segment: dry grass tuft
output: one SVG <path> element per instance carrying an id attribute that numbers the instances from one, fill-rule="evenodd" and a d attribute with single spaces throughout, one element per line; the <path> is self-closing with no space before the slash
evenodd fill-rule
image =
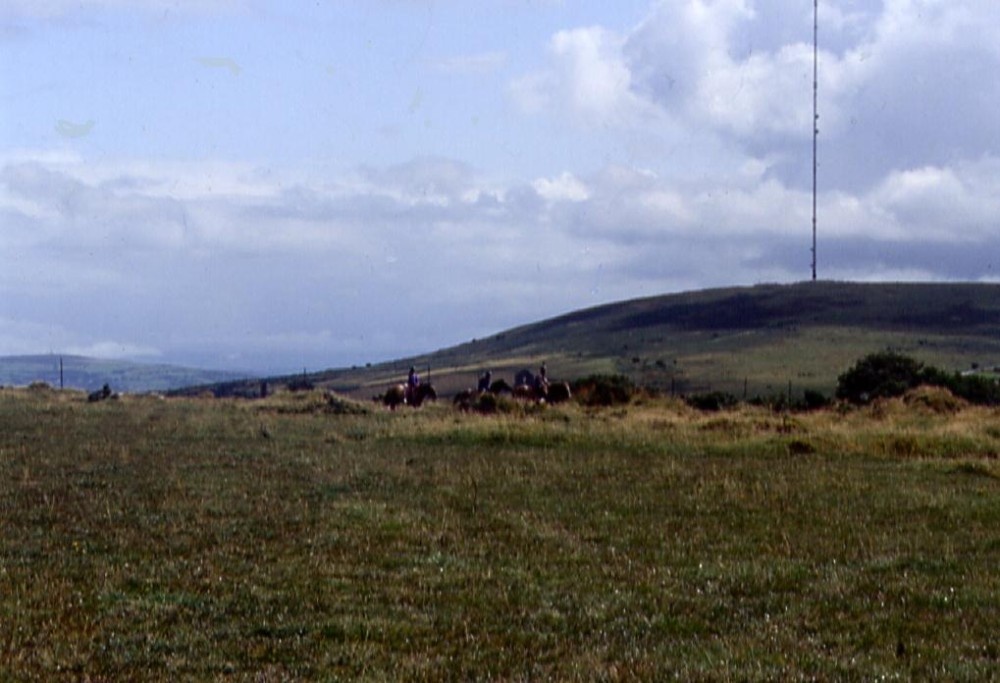
<path id="1" fill-rule="evenodd" d="M 969 406 L 968 402 L 956 396 L 946 388 L 928 386 L 924 385 L 911 390 L 903 396 L 903 401 L 909 408 L 915 408 L 938 414 L 954 414 Z"/>

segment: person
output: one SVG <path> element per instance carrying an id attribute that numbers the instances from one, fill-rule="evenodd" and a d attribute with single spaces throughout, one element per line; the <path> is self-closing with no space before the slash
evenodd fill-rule
<path id="1" fill-rule="evenodd" d="M 408 402 L 412 402 L 420 383 L 419 377 L 414 366 L 411 366 L 409 370 L 408 376 L 405 389 L 405 395 Z"/>
<path id="2" fill-rule="evenodd" d="M 478 390 L 480 393 L 489 392 L 491 385 L 491 378 L 492 376 L 491 371 L 488 370 L 479 380 L 478 385 Z"/>
<path id="3" fill-rule="evenodd" d="M 545 363 L 543 363 L 540 368 L 539 374 L 535 377 L 535 388 L 538 393 L 544 396 L 547 392 L 549 384 Z"/>

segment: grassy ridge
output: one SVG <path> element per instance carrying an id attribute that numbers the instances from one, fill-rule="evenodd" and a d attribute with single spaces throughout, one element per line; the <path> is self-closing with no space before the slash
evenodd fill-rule
<path id="1" fill-rule="evenodd" d="M 432 368 L 439 387 L 445 394 L 475 385 L 476 373 L 488 368 L 509 380 L 521 368 L 535 369 L 545 360 L 553 377 L 571 379 L 597 373 L 622 373 L 641 384 L 688 393 L 714 390 L 753 396 L 786 390 L 790 381 L 798 394 L 810 389 L 832 394 L 838 376 L 863 355 L 892 348 L 949 371 L 1000 365 L 1000 284 L 918 284 L 811 282 L 791 285 L 766 285 L 658 296 L 595 307 L 510 330 L 422 356 L 368 367 L 330 371 L 314 376 L 316 383 L 363 399 L 405 376 L 407 367 Z"/>
<path id="2" fill-rule="evenodd" d="M 349 411 L 318 394 L 282 395 L 255 403 L 135 398 L 87 406 L 78 394 L 0 391 L 0 525 L 0 679 L 128 679 L 595 680 L 865 678 L 984 679 L 998 674 L 995 616 L 1000 607 L 995 530 L 1000 522 L 999 414 L 918 395 L 856 411 L 783 416 L 751 409 L 705 416 L 668 400 L 593 413 L 571 406 L 489 418 L 456 413 L 444 405 L 398 413 Z"/>

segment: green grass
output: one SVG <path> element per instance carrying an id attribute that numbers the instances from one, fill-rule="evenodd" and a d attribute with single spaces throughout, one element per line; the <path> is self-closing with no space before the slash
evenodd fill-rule
<path id="1" fill-rule="evenodd" d="M 442 404 L 417 411 L 336 414 L 320 395 L 280 396 L 261 402 L 136 399 L 88 405 L 80 395 L 7 390 L 0 400 L 0 680 L 608 680 L 983 679 L 996 677 L 1000 503 L 998 412 L 967 408 L 943 415 L 898 401 L 856 411 L 781 416 L 753 409 L 704 416 L 672 401 L 652 401 L 593 413 L 574 406 L 488 417 L 461 414 Z"/>

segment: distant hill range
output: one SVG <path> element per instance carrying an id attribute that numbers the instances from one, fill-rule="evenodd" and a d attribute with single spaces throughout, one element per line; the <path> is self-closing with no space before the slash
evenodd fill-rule
<path id="1" fill-rule="evenodd" d="M 412 364 L 445 395 L 474 385 L 479 374 L 488 369 L 509 381 L 522 369 L 536 371 L 543 362 L 553 379 L 571 379 L 594 374 L 623 374 L 644 385 L 678 393 L 718 391 L 755 396 L 811 389 L 832 394 L 838 376 L 864 355 L 891 348 L 948 371 L 991 370 L 1000 365 L 1000 285 L 980 284 L 807 282 L 796 284 L 717 289 L 644 298 L 585 309 L 423 355 L 369 366 L 331 370 L 310 375 L 268 380 L 276 387 L 289 382 L 328 388 L 356 398 L 368 398 L 403 380 Z M 255 384 L 229 383 L 230 390 L 252 392 Z"/>
<path id="2" fill-rule="evenodd" d="M 204 370 L 161 364 L 146 364 L 115 360 L 107 360 L 68 355 L 37 355 L 0 357 L 0 386 L 25 386 L 40 381 L 56 388 L 78 389 L 92 391 L 100 388 L 107 383 L 113 391 L 134 393 L 170 390 L 186 386 L 209 384 L 234 380 L 245 376 L 230 372 Z"/>

